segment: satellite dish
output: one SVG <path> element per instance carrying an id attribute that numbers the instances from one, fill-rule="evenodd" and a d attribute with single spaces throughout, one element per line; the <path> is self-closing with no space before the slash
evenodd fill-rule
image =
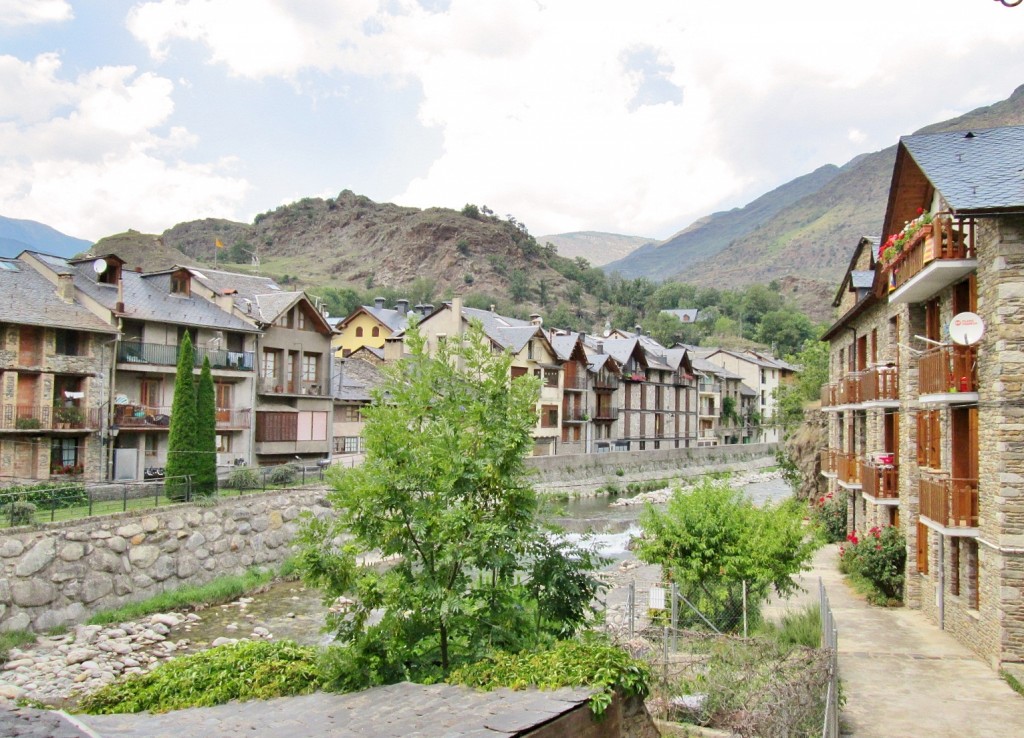
<path id="1" fill-rule="evenodd" d="M 985 326 L 981 317 L 972 312 L 961 312 L 953 317 L 949 324 L 949 334 L 952 341 L 957 344 L 968 346 L 973 345 L 980 341 L 985 331 Z"/>
<path id="2" fill-rule="evenodd" d="M 106 270 L 108 266 L 105 259 L 99 258 L 101 259 L 96 259 L 93 263 L 93 269 L 96 274 L 103 274 Z"/>

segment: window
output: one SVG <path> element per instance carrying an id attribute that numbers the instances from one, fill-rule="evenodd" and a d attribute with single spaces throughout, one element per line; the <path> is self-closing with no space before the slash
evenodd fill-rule
<path id="1" fill-rule="evenodd" d="M 379 337 L 380 335 L 380 330 L 379 326 L 375 326 L 372 328 L 371 335 L 373 337 Z"/>
<path id="2" fill-rule="evenodd" d="M 360 439 L 358 436 L 351 436 L 347 437 L 335 437 L 333 446 L 335 454 L 350 454 L 359 453 Z"/>
<path id="3" fill-rule="evenodd" d="M 172 274 L 170 280 L 170 290 L 171 294 L 187 297 L 190 295 L 190 274 L 186 271 L 182 270 Z"/>
<path id="4" fill-rule="evenodd" d="M 924 574 L 929 574 L 929 549 L 928 542 L 929 528 L 919 521 L 917 527 L 917 540 L 916 544 L 917 562 L 917 568 L 919 573 Z"/>
<path id="5" fill-rule="evenodd" d="M 956 537 L 949 538 L 950 553 L 949 592 L 956 597 L 960 594 L 960 578 L 961 572 L 960 539 Z"/>
<path id="6" fill-rule="evenodd" d="M 318 369 L 320 354 L 304 354 L 302 357 L 302 380 L 306 382 L 316 382 L 318 379 Z"/>
<path id="7" fill-rule="evenodd" d="M 307 319 L 304 311 L 300 307 L 296 307 L 296 327 L 301 330 L 307 329 Z"/>
<path id="8" fill-rule="evenodd" d="M 228 434 L 218 434 L 216 437 L 216 450 L 220 453 L 226 453 L 231 451 L 231 436 Z"/>
<path id="9" fill-rule="evenodd" d="M 557 369 L 545 368 L 543 371 L 543 376 L 544 386 L 549 387 L 558 387 L 558 378 L 559 372 Z"/>
<path id="10" fill-rule="evenodd" d="M 527 376 L 528 372 L 527 368 L 523 367 L 519 367 L 513 366 L 510 372 L 512 380 L 516 379 L 520 377 Z"/>
<path id="11" fill-rule="evenodd" d="M 76 438 L 53 438 L 51 452 L 51 474 L 79 474 L 83 472 L 79 462 L 79 449 Z"/>
<path id="12" fill-rule="evenodd" d="M 541 409 L 541 427 L 548 428 L 553 428 L 558 426 L 558 405 L 543 405 Z"/>
<path id="13" fill-rule="evenodd" d="M 271 379 L 278 376 L 278 359 L 276 350 L 268 349 L 264 349 L 262 367 L 262 375 L 264 378 Z"/>
<path id="14" fill-rule="evenodd" d="M 362 422 L 361 407 L 351 405 L 342 407 L 342 422 Z"/>
<path id="15" fill-rule="evenodd" d="M 256 412 L 256 442 L 296 441 L 298 433 L 298 413 L 290 412 Z"/>
<path id="16" fill-rule="evenodd" d="M 964 578 L 967 586 L 968 608 L 975 610 L 980 609 L 980 564 L 978 543 L 977 539 L 964 539 L 963 543 L 966 572 Z"/>
<path id="17" fill-rule="evenodd" d="M 76 356 L 80 355 L 79 350 L 79 335 L 76 331 L 61 329 L 55 330 L 55 353 L 61 355 Z"/>
<path id="18" fill-rule="evenodd" d="M 936 410 L 932 411 L 919 411 L 917 417 L 917 461 L 919 466 L 936 469 L 941 467 L 940 449 L 941 441 L 941 411 Z"/>
<path id="19" fill-rule="evenodd" d="M 157 464 L 158 446 L 158 435 L 150 433 L 144 435 L 144 454 L 146 466 L 153 466 Z"/>
<path id="20" fill-rule="evenodd" d="M 355 332 L 355 336 L 359 338 L 363 337 L 364 334 L 363 329 L 361 326 L 357 326 Z"/>

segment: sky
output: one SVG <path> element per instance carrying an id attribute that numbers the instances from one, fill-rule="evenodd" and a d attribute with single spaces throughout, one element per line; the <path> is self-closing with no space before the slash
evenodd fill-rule
<path id="1" fill-rule="evenodd" d="M 1024 8 L 1008 8 L 992 0 L 732 0 L 82 0 L 0 0 L 0 215 L 44 222 L 69 235 L 93 240 L 130 229 L 157 234 L 179 222 L 213 216 L 249 222 L 258 214 L 304 197 L 332 197 L 347 189 L 375 200 L 419 207 L 485 205 L 501 216 L 512 215 L 536 235 L 588 230 L 664 239 L 712 211 L 740 206 L 773 188 L 828 163 L 842 165 L 860 153 L 882 149 L 918 128 L 1006 98 L 1024 81 Z"/>

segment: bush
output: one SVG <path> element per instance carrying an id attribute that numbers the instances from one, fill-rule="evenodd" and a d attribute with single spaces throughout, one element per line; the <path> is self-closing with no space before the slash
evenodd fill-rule
<path id="1" fill-rule="evenodd" d="M 297 473 L 294 467 L 288 464 L 284 464 L 276 467 L 269 473 L 268 481 L 274 485 L 289 485 L 294 483 L 297 477 Z"/>
<path id="2" fill-rule="evenodd" d="M 820 608 L 818 604 L 806 605 L 802 610 L 794 612 L 787 612 L 782 617 L 781 623 L 777 625 L 769 621 L 762 622 L 760 631 L 780 644 L 786 646 L 804 646 L 810 648 L 819 648 L 821 644 L 821 619 Z"/>
<path id="3" fill-rule="evenodd" d="M 0 492 L 0 508 L 10 508 L 11 504 L 19 502 L 34 504 L 36 508 L 48 510 L 53 509 L 60 509 L 87 505 L 89 501 L 89 496 L 83 484 L 67 484 L 43 483 L 41 484 L 9 487 Z"/>
<path id="4" fill-rule="evenodd" d="M 262 485 L 259 473 L 254 469 L 247 467 L 240 467 L 232 471 L 227 481 L 227 486 L 234 489 L 243 490 L 259 489 Z"/>
<path id="5" fill-rule="evenodd" d="M 883 527 L 873 527 L 863 539 L 854 532 L 847 537 L 847 543 L 840 548 L 840 570 L 844 573 L 861 577 L 870 584 L 874 591 L 873 596 L 869 593 L 869 600 L 877 604 L 886 604 L 902 600 L 905 576 L 904 571 L 906 559 L 906 543 L 904 533 L 894 525 Z"/>
<path id="6" fill-rule="evenodd" d="M 818 498 L 813 502 L 812 517 L 827 542 L 832 543 L 843 541 L 846 537 L 847 521 L 847 493 L 844 489 L 837 494 L 829 493 Z"/>
<path id="7" fill-rule="evenodd" d="M 33 523 L 36 510 L 36 505 L 29 502 L 21 501 L 11 502 L 7 507 L 8 515 L 11 526 L 28 525 Z"/>
<path id="8" fill-rule="evenodd" d="M 303 647 L 289 641 L 240 641 L 235 643 L 180 657 L 162 664 L 153 671 L 108 685 L 85 697 L 80 704 L 82 711 L 93 714 L 135 713 L 148 710 L 157 713 L 178 709 L 219 705 L 232 700 L 267 699 L 282 696 L 308 694 L 320 688 L 321 682 L 317 667 L 318 651 L 313 647 Z"/>

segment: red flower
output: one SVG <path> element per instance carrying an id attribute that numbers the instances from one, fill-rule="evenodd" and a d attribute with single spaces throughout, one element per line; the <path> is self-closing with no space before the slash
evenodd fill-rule
<path id="1" fill-rule="evenodd" d="M 917 215 L 919 216 L 923 214 L 924 213 L 924 209 L 921 207 L 920 206 L 917 210 Z"/>

